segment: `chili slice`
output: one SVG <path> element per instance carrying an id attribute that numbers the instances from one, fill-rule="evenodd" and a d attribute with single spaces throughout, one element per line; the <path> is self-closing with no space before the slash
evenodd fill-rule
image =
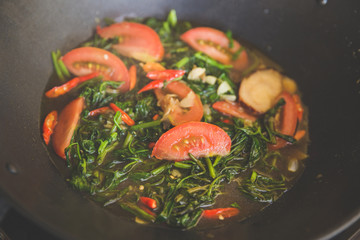
<path id="1" fill-rule="evenodd" d="M 240 211 L 239 210 L 238 208 L 234 208 L 230 207 L 231 208 L 220 208 L 205 210 L 203 212 L 203 217 L 210 219 L 220 219 L 229 218 L 238 215 Z"/>
<path id="2" fill-rule="evenodd" d="M 161 88 L 164 86 L 164 80 L 155 80 L 146 85 L 141 89 L 138 92 L 139 95 L 140 93 L 154 89 Z"/>
<path id="3" fill-rule="evenodd" d="M 57 111 L 53 110 L 55 111 L 50 112 L 46 117 L 43 124 L 43 138 L 46 144 L 47 145 L 49 144 L 50 138 L 54 131 L 54 129 L 57 123 L 57 119 L 58 115 Z"/>
<path id="4" fill-rule="evenodd" d="M 167 69 L 169 70 L 157 71 L 152 71 L 147 73 L 146 77 L 153 80 L 167 80 L 169 81 L 180 77 L 184 75 L 185 74 L 185 70 L 181 70 Z"/>
<path id="5" fill-rule="evenodd" d="M 152 209 L 153 209 L 157 208 L 157 204 L 156 200 L 153 199 L 148 197 L 140 197 L 139 200 L 141 203 Z"/>
<path id="6" fill-rule="evenodd" d="M 51 89 L 45 93 L 46 97 L 51 98 L 55 98 L 65 94 L 77 86 L 81 83 L 99 76 L 100 74 L 97 72 L 93 72 L 93 73 L 83 76 L 76 77 L 72 79 L 64 84 L 60 86 L 55 87 Z"/>
<path id="7" fill-rule="evenodd" d="M 91 117 L 96 116 L 102 114 L 104 114 L 109 111 L 112 110 L 108 107 L 100 107 L 102 108 L 98 108 L 93 110 L 89 112 L 88 116 L 93 116 Z"/>
<path id="8" fill-rule="evenodd" d="M 113 103 L 110 103 L 110 108 L 115 111 L 115 112 L 120 111 L 121 115 L 122 114 L 121 118 L 127 125 L 132 126 L 135 124 L 134 120 L 126 113 L 121 109 Z"/>

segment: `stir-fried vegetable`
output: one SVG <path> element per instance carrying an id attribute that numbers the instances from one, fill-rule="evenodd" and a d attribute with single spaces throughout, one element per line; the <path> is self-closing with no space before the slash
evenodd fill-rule
<path id="1" fill-rule="evenodd" d="M 53 110 L 55 111 L 50 112 L 46 117 L 44 121 L 43 128 L 43 136 L 44 142 L 48 145 L 50 138 L 53 133 L 55 127 L 57 123 L 57 118 L 58 114 L 57 111 Z"/>
<path id="2" fill-rule="evenodd" d="M 195 227 L 204 217 L 206 224 L 238 216 L 245 217 L 243 202 L 239 204 L 231 195 L 238 195 L 259 203 L 259 210 L 279 197 L 290 187 L 292 181 L 300 172 L 304 151 L 296 141 L 305 142 L 306 126 L 303 107 L 294 81 L 273 70 L 257 69 L 264 64 L 259 57 L 233 39 L 231 31 L 223 32 L 210 28 L 192 28 L 190 23 L 177 21 L 176 13 L 173 9 L 165 21 L 154 19 L 129 19 L 121 23 L 110 22 L 106 28 L 97 27 L 97 33 L 92 39 L 61 57 L 57 51 L 53 53 L 54 66 L 60 80 L 71 77 L 69 72 L 77 76 L 66 83 L 45 92 L 47 102 L 53 103 L 59 95 L 77 96 L 60 112 L 57 126 L 55 110 L 44 119 L 43 134 L 46 145 L 51 140 L 55 152 L 67 161 L 70 173 L 70 183 L 74 188 L 89 194 L 91 198 L 107 207 L 120 208 L 132 214 L 138 223 L 165 223 L 171 226 L 187 229 Z M 282 148 L 289 145 L 294 150 L 288 149 L 291 159 L 284 154 Z M 229 186 L 234 188 L 232 194 L 228 192 Z"/>

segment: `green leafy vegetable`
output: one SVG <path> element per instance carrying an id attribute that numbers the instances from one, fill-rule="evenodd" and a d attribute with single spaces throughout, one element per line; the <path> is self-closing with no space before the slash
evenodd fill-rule
<path id="1" fill-rule="evenodd" d="M 239 85 L 234 82 L 232 66 L 222 64 L 200 52 L 196 52 L 180 40 L 180 35 L 192 27 L 189 22 L 178 22 L 175 10 L 171 10 L 166 20 L 162 21 L 154 18 L 130 20 L 146 24 L 158 33 L 166 52 L 166 56 L 161 64 L 168 69 L 183 69 L 189 72 L 194 66 L 206 69 L 206 74 L 217 78 L 214 84 L 198 81 L 188 81 L 186 73 L 182 79 L 200 98 L 203 104 L 209 108 L 203 120 L 221 127 L 230 135 L 232 144 L 230 152 L 227 156 L 213 156 L 198 158 L 189 153 L 190 160 L 182 161 L 162 161 L 151 156 L 152 148 L 161 135 L 172 127 L 161 119 L 165 114 L 158 104 L 158 100 L 152 91 L 137 94 L 138 90 L 150 82 L 136 60 L 123 56 L 121 58 L 127 66 L 137 65 L 137 84 L 134 89 L 125 93 L 119 93 L 117 89 L 123 83 L 96 79 L 82 83 L 78 88 L 79 95 L 85 98 L 86 108 L 82 113 L 80 122 L 75 131 L 70 145 L 66 150 L 67 161 L 71 172 L 69 182 L 74 188 L 90 194 L 91 198 L 101 203 L 105 206 L 118 207 L 145 221 L 159 223 L 164 222 L 171 226 L 187 229 L 195 227 L 200 220 L 204 209 L 214 206 L 219 196 L 224 194 L 225 183 L 237 182 L 240 192 L 256 201 L 270 203 L 278 198 L 287 188 L 287 180 L 282 175 L 277 163 L 283 161 L 280 152 L 269 152 L 267 145 L 274 143 L 277 136 L 289 142 L 295 142 L 292 137 L 283 135 L 275 131 L 276 117 L 284 103 L 281 99 L 273 108 L 250 124 L 242 119 L 232 118 L 230 123 L 222 121 L 231 119 L 210 108 L 212 104 L 221 99 L 217 92 L 221 83 L 227 82 L 230 94 L 237 94 Z M 137 123 L 130 127 L 123 123 L 120 112 L 111 111 L 95 116 L 88 116 L 90 111 L 107 105 L 114 103 L 128 114 Z M 96 35 L 81 46 L 92 46 L 112 51 L 112 45 L 118 43 L 118 38 L 104 39 Z M 62 67 L 59 52 L 53 52 L 52 56 L 55 69 L 60 79 L 68 76 Z M 157 203 L 157 209 L 148 209 L 138 203 L 139 198 L 144 196 L 154 199 Z M 255 55 L 253 64 L 238 75 L 244 76 L 257 69 L 261 61 Z M 228 30 L 229 48 L 233 48 L 232 32 Z M 243 46 L 233 56 L 235 60 L 244 49 Z M 237 202 L 233 202 L 230 206 L 242 209 Z M 112 24 L 114 20 L 104 19 L 107 25 Z"/>

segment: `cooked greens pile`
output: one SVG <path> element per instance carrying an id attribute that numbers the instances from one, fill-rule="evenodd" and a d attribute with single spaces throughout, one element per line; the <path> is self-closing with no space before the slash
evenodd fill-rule
<path id="1" fill-rule="evenodd" d="M 132 90 L 120 95 L 113 90 L 119 86 L 120 82 L 103 81 L 96 79 L 85 82 L 78 88 L 81 96 L 85 98 L 86 108 L 82 113 L 80 122 L 75 131 L 70 145 L 66 150 L 67 162 L 71 171 L 70 183 L 77 189 L 90 194 L 91 198 L 108 207 L 118 206 L 134 215 L 138 218 L 148 222 L 165 222 L 169 225 L 187 229 L 196 226 L 202 215 L 204 209 L 215 205 L 218 196 L 224 194 L 224 185 L 231 182 L 236 183 L 238 190 L 251 199 L 260 202 L 270 203 L 279 197 L 287 188 L 286 179 L 277 168 L 273 160 L 282 157 L 273 152 L 269 152 L 266 144 L 274 142 L 275 137 L 280 137 L 292 142 L 295 140 L 290 137 L 282 135 L 273 130 L 274 117 L 282 101 L 253 123 L 220 114 L 209 106 L 220 99 L 219 90 L 220 85 L 225 82 L 228 87 L 226 95 L 235 95 L 238 91 L 238 86 L 231 81 L 230 67 L 214 60 L 202 53 L 195 51 L 179 39 L 180 35 L 192 27 L 189 22 L 177 22 L 175 11 L 171 11 L 167 20 L 161 21 L 154 18 L 129 20 L 143 23 L 154 29 L 159 35 L 167 55 L 161 63 L 166 69 L 183 69 L 188 72 L 195 66 L 206 69 L 206 75 L 216 76 L 216 82 L 212 84 L 187 79 L 187 74 L 182 78 L 195 93 L 199 95 L 204 106 L 208 106 L 208 111 L 204 115 L 203 120 L 221 127 L 231 137 L 232 145 L 230 154 L 222 157 L 218 156 L 199 158 L 190 155 L 191 159 L 178 162 L 156 159 L 151 157 L 152 147 L 162 134 L 171 128 L 171 124 L 161 121 L 164 112 L 157 104 L 157 100 L 152 90 L 140 94 L 136 93 L 150 81 L 136 60 L 119 55 L 126 66 L 137 65 L 137 86 Z M 109 112 L 95 116 L 89 116 L 89 112 L 100 107 L 108 106 L 111 101 L 127 113 L 137 123 L 130 127 L 123 123 L 120 112 Z M 115 38 L 106 40 L 96 34 L 92 39 L 81 45 L 102 48 L 118 55 L 110 46 L 119 41 Z M 138 204 L 141 196 L 156 200 L 157 206 L 153 211 Z M 256 56 L 252 56 L 252 65 L 242 73 L 247 74 L 256 69 L 260 61 Z M 241 206 L 234 202 L 231 206 L 238 206 L 241 212 Z M 231 39 L 231 31 L 226 34 Z"/>

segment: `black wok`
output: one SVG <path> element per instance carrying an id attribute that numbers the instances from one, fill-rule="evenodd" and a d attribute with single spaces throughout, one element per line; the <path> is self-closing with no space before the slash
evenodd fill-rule
<path id="1" fill-rule="evenodd" d="M 244 0 L 218 1 L 214 0 L 182 1 L 149 0 L 121 1 L 51 1 L 1 0 L 0 5 L 0 147 L 0 192 L 20 212 L 61 238 L 72 239 L 202 239 L 212 236 L 217 239 L 327 239 L 341 232 L 360 218 L 360 124 L 359 69 L 360 2 L 356 0 L 330 0 L 325 6 L 316 1 L 274 0 L 262 1 Z M 212 26 L 223 30 L 232 29 L 234 35 L 252 43 L 281 65 L 289 76 L 297 80 L 303 93 L 303 99 L 310 109 L 310 158 L 306 161 L 307 169 L 295 187 L 269 208 L 245 221 L 206 231 L 183 231 L 138 225 L 108 212 L 84 198 L 77 192 L 71 189 L 52 161 L 58 163 L 59 159 L 49 154 L 41 138 L 41 101 L 46 84 L 53 71 L 50 58 L 50 51 L 60 48 L 64 53 L 92 35 L 95 24 L 95 18 L 116 17 L 120 15 L 153 16 L 164 18 L 171 8 L 176 9 L 179 19 L 190 20 L 202 25 Z"/>

